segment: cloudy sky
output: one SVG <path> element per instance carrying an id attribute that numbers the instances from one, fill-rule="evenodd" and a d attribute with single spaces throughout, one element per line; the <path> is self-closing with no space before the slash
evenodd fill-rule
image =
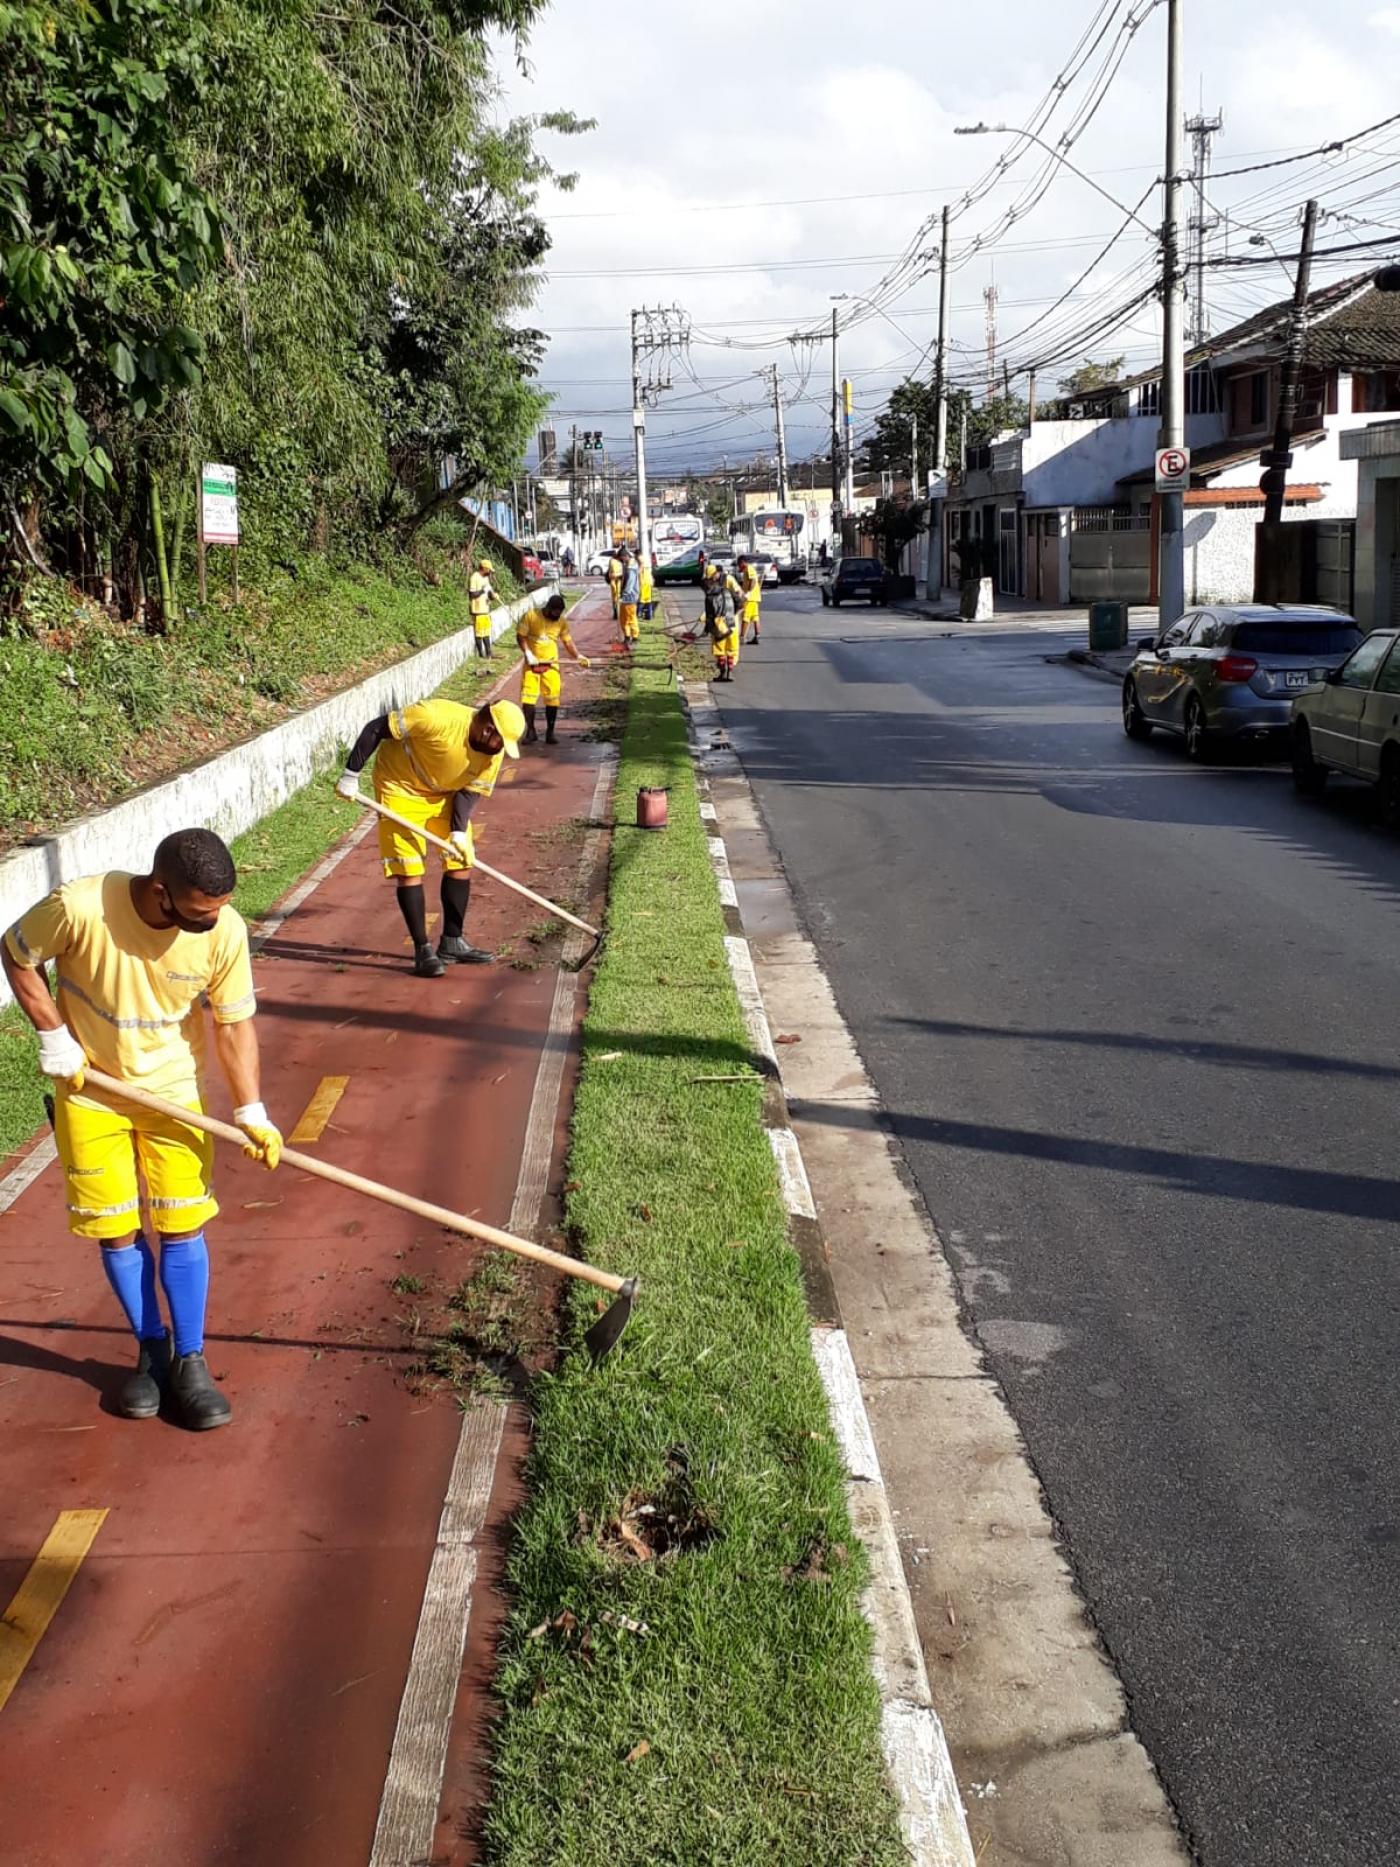
<path id="1" fill-rule="evenodd" d="M 579 170 L 578 189 L 544 198 L 554 244 L 535 317 L 552 336 L 544 376 L 555 397 L 555 424 L 603 428 L 610 448 L 629 448 L 628 319 L 634 306 L 678 306 L 691 335 L 664 363 L 673 385 L 648 420 L 654 473 L 748 458 L 774 445 L 771 404 L 756 371 L 779 365 L 792 461 L 826 447 L 832 346 L 806 336 L 830 329 L 833 294 L 841 294 L 840 370 L 854 379 L 858 436 L 911 367 L 927 375 L 936 325 L 938 212 L 951 203 L 953 380 L 986 380 L 986 287 L 996 286 L 998 355 L 1020 378 L 1036 363 L 1041 397 L 1084 354 L 1145 366 L 1160 343 L 1157 307 L 1145 301 L 1154 244 L 1125 211 L 1141 201 L 1141 221 L 1159 220 L 1163 146 L 1166 7 L 1149 0 L 1002 0 L 995 6 L 777 0 L 617 0 L 607 9 L 558 0 L 534 33 L 525 74 L 502 57 L 503 114 L 567 107 L 598 122 L 586 137 L 544 139 L 557 165 Z M 1186 0 L 1186 106 L 1225 118 L 1211 150 L 1217 172 L 1270 162 L 1350 135 L 1400 111 L 1400 6 L 1369 0 Z M 1400 238 L 1400 121 L 1330 154 L 1221 179 L 1211 187 L 1211 252 L 1265 260 L 1208 274 L 1214 331 L 1290 290 L 1288 277 L 1252 234 L 1294 251 L 1299 203 L 1313 192 L 1332 213 L 1320 226 L 1319 247 Z M 1070 76 L 1042 134 L 1053 143 L 1087 117 L 1067 153 L 1087 182 L 1030 148 L 999 171 L 1011 138 L 954 136 L 959 124 L 1033 124 L 1058 78 Z M 1319 280 L 1365 268 L 1386 254 L 1382 247 L 1323 262 Z"/>

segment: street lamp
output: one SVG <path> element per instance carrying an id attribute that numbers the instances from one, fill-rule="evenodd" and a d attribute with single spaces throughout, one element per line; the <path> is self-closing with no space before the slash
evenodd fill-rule
<path id="1" fill-rule="evenodd" d="M 1040 147 L 1129 219 L 1154 238 L 1159 237 L 1160 229 L 1151 227 L 1141 219 L 1136 210 L 1129 208 L 1071 162 L 1064 152 L 1028 130 L 1002 124 L 994 125 L 981 124 L 955 127 L 953 133 L 960 136 L 981 135 L 1009 135 L 1019 137 Z"/>

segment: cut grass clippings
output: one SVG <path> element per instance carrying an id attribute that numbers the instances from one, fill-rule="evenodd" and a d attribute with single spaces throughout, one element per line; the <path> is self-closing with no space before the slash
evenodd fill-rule
<path id="1" fill-rule="evenodd" d="M 878 1701 L 859 1596 L 867 1571 L 846 1512 L 843 1473 L 809 1343 L 809 1326 L 771 1153 L 760 1123 L 760 1081 L 696 1084 L 697 1076 L 752 1075 L 753 1061 L 724 955 L 722 918 L 696 798 L 679 694 L 662 670 L 634 673 L 618 782 L 607 947 L 591 991 L 567 1182 L 569 1227 L 583 1256 L 642 1279 L 637 1309 L 619 1348 L 596 1370 L 577 1352 L 538 1384 L 528 1492 L 509 1564 L 514 1599 L 497 1681 L 502 1710 L 486 1829 L 487 1858 L 506 1867 L 892 1867 L 906 1859 L 881 1759 Z M 660 835 L 631 828 L 632 800 L 642 784 L 670 787 L 670 827 Z M 601 1305 L 576 1290 L 566 1301 L 573 1343 Z"/>

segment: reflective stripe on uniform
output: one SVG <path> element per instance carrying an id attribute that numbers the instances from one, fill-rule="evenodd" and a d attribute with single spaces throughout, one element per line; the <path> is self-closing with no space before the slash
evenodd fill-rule
<path id="1" fill-rule="evenodd" d="M 58 972 L 58 984 L 61 992 L 69 992 L 97 1015 L 117 1029 L 160 1030 L 179 1026 L 184 1023 L 187 1011 L 181 1012 L 178 1016 L 158 1019 L 122 1018 L 118 1017 L 99 1004 L 65 975 L 60 965 Z"/>
<path id="2" fill-rule="evenodd" d="M 66 1208 L 69 1214 L 80 1219 L 98 1219 L 116 1216 L 139 1209 L 139 1197 L 131 1200 L 103 1207 L 84 1207 L 68 1203 Z"/>

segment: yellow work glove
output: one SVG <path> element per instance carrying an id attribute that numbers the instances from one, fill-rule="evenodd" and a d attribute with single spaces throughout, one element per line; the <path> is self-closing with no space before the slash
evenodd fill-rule
<path id="1" fill-rule="evenodd" d="M 82 1048 L 66 1026 L 62 1025 L 55 1029 L 39 1031 L 39 1061 L 42 1072 L 57 1081 L 62 1081 L 71 1092 L 76 1093 L 83 1088 L 87 1058 Z"/>
<path id="2" fill-rule="evenodd" d="M 584 655 L 578 655 L 578 666 L 586 669 L 591 666 L 591 662 L 590 658 Z"/>
<path id="3" fill-rule="evenodd" d="M 472 827 L 469 823 L 465 828 L 453 831 L 447 840 L 453 849 L 454 854 L 466 869 L 471 869 L 474 865 L 474 844 Z"/>
<path id="4" fill-rule="evenodd" d="M 234 1109 L 234 1122 L 248 1138 L 243 1151 L 248 1158 L 260 1161 L 270 1171 L 279 1165 L 283 1147 L 283 1135 L 270 1121 L 264 1104 L 260 1101 Z"/>

